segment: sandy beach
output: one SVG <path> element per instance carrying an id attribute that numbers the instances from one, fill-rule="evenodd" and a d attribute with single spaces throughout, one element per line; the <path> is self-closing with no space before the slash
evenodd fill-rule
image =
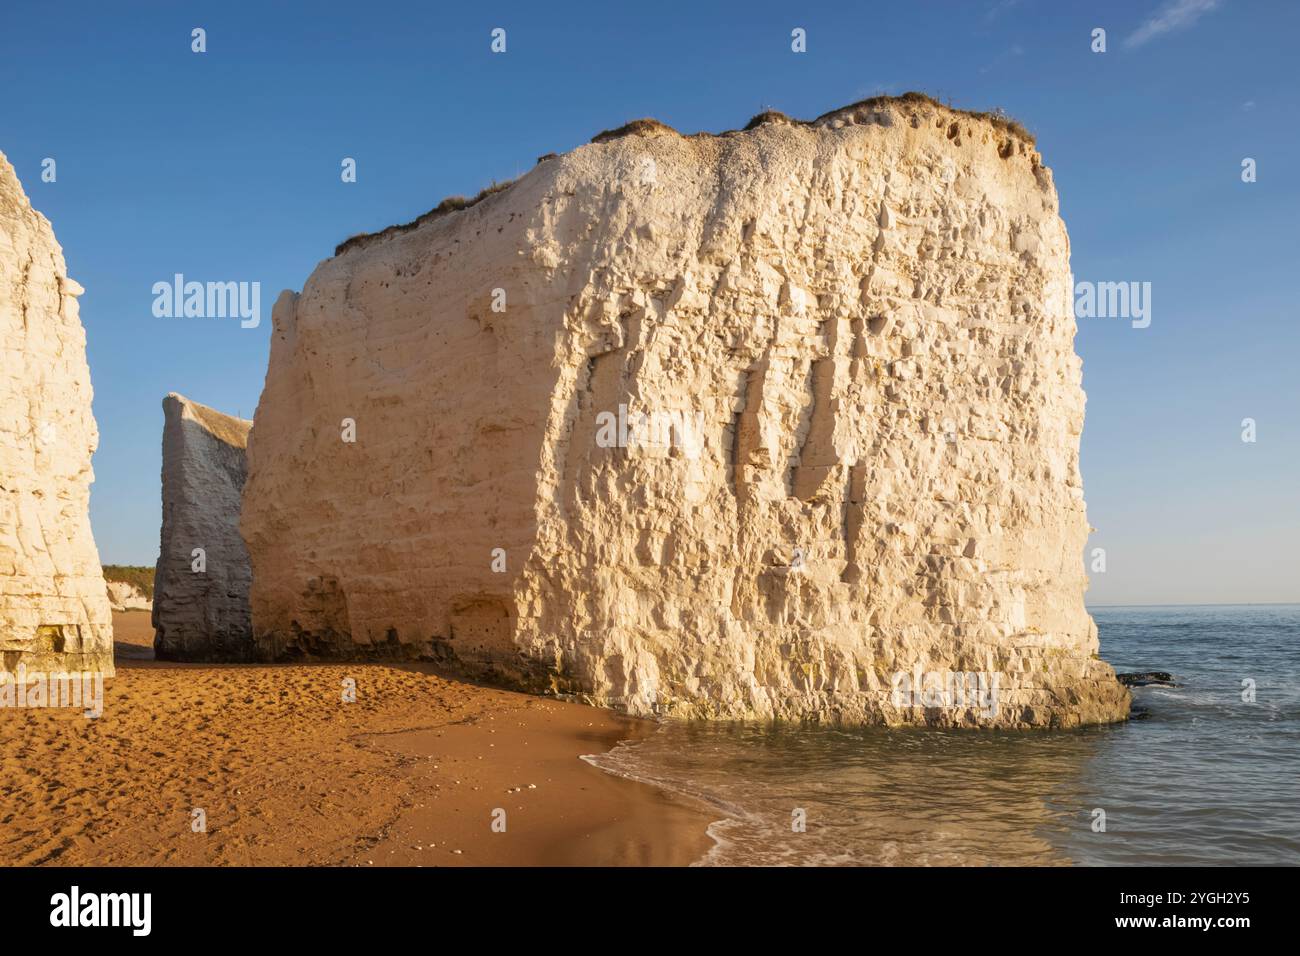
<path id="1" fill-rule="evenodd" d="M 578 759 L 653 731 L 654 725 L 585 706 L 493 689 L 440 676 L 431 667 L 351 664 L 252 666 L 187 665 L 152 661 L 148 612 L 115 613 L 117 676 L 105 683 L 103 716 L 88 720 L 77 710 L 0 709 L 0 733 L 5 741 L 0 778 L 0 847 L 9 865 L 401 865 L 405 866 L 690 864 L 708 850 L 710 812 L 646 786 L 608 775 Z M 355 680 L 356 702 L 343 702 L 344 680 Z M 196 832 L 199 810 L 207 829 Z"/>

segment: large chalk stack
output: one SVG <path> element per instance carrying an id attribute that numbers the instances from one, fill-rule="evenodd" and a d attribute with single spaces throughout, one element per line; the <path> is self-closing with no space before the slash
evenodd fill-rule
<path id="1" fill-rule="evenodd" d="M 255 660 L 249 605 L 250 569 L 248 556 L 238 530 L 241 495 L 247 474 L 246 449 L 251 422 L 219 412 L 172 392 L 163 401 L 164 416 L 162 486 L 163 512 L 159 557 L 155 575 L 153 614 L 156 658 L 181 661 L 234 662 Z"/>
<path id="2" fill-rule="evenodd" d="M 649 120 L 607 133 L 463 209 L 453 203 L 406 226 L 351 240 L 276 306 L 270 363 L 252 440 L 241 527 L 253 562 L 252 629 L 265 657 L 443 657 L 527 687 L 566 691 L 637 714 L 1012 726 L 1069 726 L 1124 718 L 1129 697 L 1097 655 L 1097 632 L 1083 605 L 1086 517 L 1077 459 L 1084 404 L 1069 296 L 1068 242 L 1051 176 L 1025 132 L 998 117 L 966 114 L 914 96 L 857 104 L 805 124 L 768 113 L 742 132 L 686 137 Z M 899 694 L 899 676 L 955 673 L 997 677 L 996 707 Z"/>
<path id="3" fill-rule="evenodd" d="M 89 494 L 93 476 L 91 458 L 98 441 L 83 331 L 77 310 L 81 286 L 68 276 L 62 252 L 48 220 L 32 208 L 12 166 L 0 153 L 0 672 L 91 671 L 113 674 L 112 621 L 102 572 L 89 521 Z"/>

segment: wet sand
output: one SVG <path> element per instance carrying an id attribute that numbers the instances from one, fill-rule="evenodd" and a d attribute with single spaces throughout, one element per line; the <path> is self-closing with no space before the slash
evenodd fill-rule
<path id="1" fill-rule="evenodd" d="M 488 688 L 440 676 L 431 667 L 358 664 L 236 666 L 152 662 L 149 612 L 114 613 L 118 676 L 105 682 L 104 715 L 91 721 L 75 710 L 0 709 L 0 856 L 10 865 L 685 865 L 701 857 L 711 844 L 704 830 L 715 814 L 647 786 L 607 775 L 578 758 L 650 732 L 654 725 L 589 707 Z M 345 680 L 355 681 L 356 702 L 343 702 Z"/>

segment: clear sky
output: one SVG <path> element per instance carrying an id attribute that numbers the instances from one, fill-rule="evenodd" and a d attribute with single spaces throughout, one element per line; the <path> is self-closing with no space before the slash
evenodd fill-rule
<path id="1" fill-rule="evenodd" d="M 1091 604 L 1300 601 L 1300 333 L 1295 289 L 1300 215 L 1300 72 L 1294 64 L 1300 5 L 1284 0 L 1134 0 L 1096 4 L 1027 0 L 914 3 L 666 3 L 220 2 L 7 2 L 0 18 L 0 142 L 36 207 L 51 219 L 73 275 L 87 290 L 81 301 L 101 437 L 92 496 L 92 525 L 105 563 L 153 564 L 159 547 L 161 398 L 172 389 L 223 411 L 252 417 L 266 369 L 270 307 L 281 288 L 297 288 L 345 236 L 413 218 L 450 194 L 466 194 L 529 170 L 540 153 L 566 151 L 629 119 L 651 115 L 685 132 L 736 128 L 767 106 L 805 119 L 869 95 L 918 89 L 967 109 L 1003 108 L 1034 132 L 1060 192 L 1076 280 L 1152 282 L 1151 326 L 1137 330 L 1125 319 L 1081 319 L 1077 341 L 1089 400 L 1082 461 L 1094 547 L 1106 548 L 1106 573 L 1092 574 Z M 241 329 L 237 320 L 155 318 L 152 285 L 179 272 L 192 279 L 261 282 L 264 317 L 259 329 Z M 357 159 L 357 183 L 340 181 L 342 158 Z M 192 28 L 206 29 L 207 53 L 191 52 Z M 807 53 L 791 52 L 791 30 L 807 30 Z M 506 29 L 506 53 L 491 53 L 491 30 Z M 57 160 L 57 182 L 40 181 L 44 158 Z M 1257 182 L 1242 183 L 1241 161 L 1256 160 Z M 1256 420 L 1257 441 L 1241 441 L 1243 418 Z M 1096 27 L 1106 29 L 1106 53 L 1091 51 Z"/>

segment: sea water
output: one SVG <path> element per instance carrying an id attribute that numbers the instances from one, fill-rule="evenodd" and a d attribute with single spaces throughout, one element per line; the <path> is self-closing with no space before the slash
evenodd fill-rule
<path id="1" fill-rule="evenodd" d="M 699 863 L 705 865 L 1294 865 L 1300 862 L 1300 605 L 1092 608 L 1100 632 L 1102 656 L 1120 671 L 1168 670 L 1183 687 L 1134 688 L 1134 702 L 1147 716 L 1119 725 L 1074 731 L 971 731 L 666 723 L 650 738 L 587 759 L 611 773 L 642 780 L 706 803 L 718 815 L 710 830 L 715 845 Z"/>

